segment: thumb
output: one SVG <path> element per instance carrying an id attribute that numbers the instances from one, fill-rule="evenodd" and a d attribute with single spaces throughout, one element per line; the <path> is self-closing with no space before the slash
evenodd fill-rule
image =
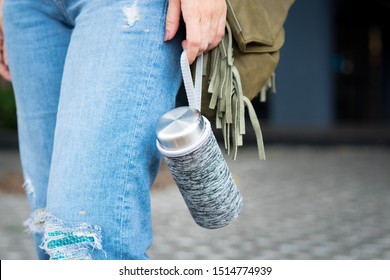
<path id="1" fill-rule="evenodd" d="M 169 0 L 167 13 L 166 17 L 166 21 L 165 34 L 164 41 L 167 41 L 172 39 L 175 35 L 178 29 L 180 20 L 181 11 L 181 7 L 180 0 Z"/>

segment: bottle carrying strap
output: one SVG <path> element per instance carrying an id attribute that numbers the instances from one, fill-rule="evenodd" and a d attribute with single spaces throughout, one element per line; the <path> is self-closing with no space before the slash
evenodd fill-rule
<path id="1" fill-rule="evenodd" d="M 199 55 L 196 60 L 195 71 L 195 84 L 193 81 L 190 66 L 188 62 L 187 53 L 186 49 L 182 53 L 180 61 L 181 65 L 181 69 L 185 88 L 188 101 L 190 107 L 197 109 L 199 111 L 201 111 L 202 77 L 203 61 L 203 54 Z"/>

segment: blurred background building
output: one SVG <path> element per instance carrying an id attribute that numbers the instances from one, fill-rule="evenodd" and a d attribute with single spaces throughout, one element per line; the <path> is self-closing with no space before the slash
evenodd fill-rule
<path id="1" fill-rule="evenodd" d="M 310 135 L 319 141 L 325 140 L 339 142 L 345 141 L 354 142 L 389 143 L 390 105 L 390 1 L 386 0 L 361 1 L 347 0 L 314 0 L 310 1 L 296 0 L 291 9 L 285 26 L 286 32 L 286 40 L 281 52 L 281 59 L 277 71 L 277 94 L 269 98 L 266 104 L 259 106 L 258 110 L 265 121 L 275 129 L 293 128 L 309 141 Z M 293 134 L 295 140 L 299 136 Z"/>

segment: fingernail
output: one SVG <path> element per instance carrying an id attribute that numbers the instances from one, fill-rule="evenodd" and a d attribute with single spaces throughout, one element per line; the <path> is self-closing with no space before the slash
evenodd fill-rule
<path id="1" fill-rule="evenodd" d="M 167 41 L 171 39 L 170 37 L 171 35 L 170 31 L 166 30 L 165 34 L 164 41 Z"/>

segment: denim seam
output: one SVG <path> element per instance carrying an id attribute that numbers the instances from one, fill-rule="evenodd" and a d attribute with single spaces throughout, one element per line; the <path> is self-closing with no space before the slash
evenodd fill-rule
<path id="1" fill-rule="evenodd" d="M 156 64 L 158 60 L 159 56 L 157 55 L 160 51 L 164 43 L 160 43 L 151 60 L 149 66 L 144 68 L 142 72 L 146 76 L 145 81 L 140 88 L 139 92 L 143 93 L 142 99 L 139 103 L 139 109 L 137 113 L 136 122 L 136 126 L 139 130 L 139 123 L 142 116 L 142 112 L 144 111 L 145 107 L 146 100 L 145 96 L 149 93 L 146 91 L 150 89 L 150 83 L 152 76 L 153 71 L 147 71 Z M 123 241 L 124 237 L 128 235 L 123 233 L 127 231 L 124 227 L 124 217 L 127 217 L 124 213 L 124 203 L 122 204 L 121 227 L 121 231 L 122 235 L 120 237 L 121 243 L 125 242 Z M 160 26 L 164 26 L 165 20 L 164 16 L 167 11 L 168 5 L 166 4 L 162 13 Z M 133 132 L 132 138 L 138 138 L 140 134 L 136 128 Z M 125 198 L 128 192 L 127 188 L 124 188 L 122 198 L 122 202 L 124 202 Z M 129 155 L 126 166 L 130 162 L 130 158 L 134 157 L 134 153 L 131 153 L 131 157 Z M 121 250 L 120 249 L 121 258 L 123 258 L 123 246 L 120 246 Z M 125 183 L 127 182 L 128 174 L 125 179 Z M 140 155 L 138 155 L 137 163 Z"/>
<path id="2" fill-rule="evenodd" d="M 70 16 L 66 10 L 66 9 L 62 2 L 60 1 L 62 0 L 54 0 L 55 3 L 61 13 L 69 24 L 74 25 L 75 25 L 75 23 L 74 21 Z"/>

